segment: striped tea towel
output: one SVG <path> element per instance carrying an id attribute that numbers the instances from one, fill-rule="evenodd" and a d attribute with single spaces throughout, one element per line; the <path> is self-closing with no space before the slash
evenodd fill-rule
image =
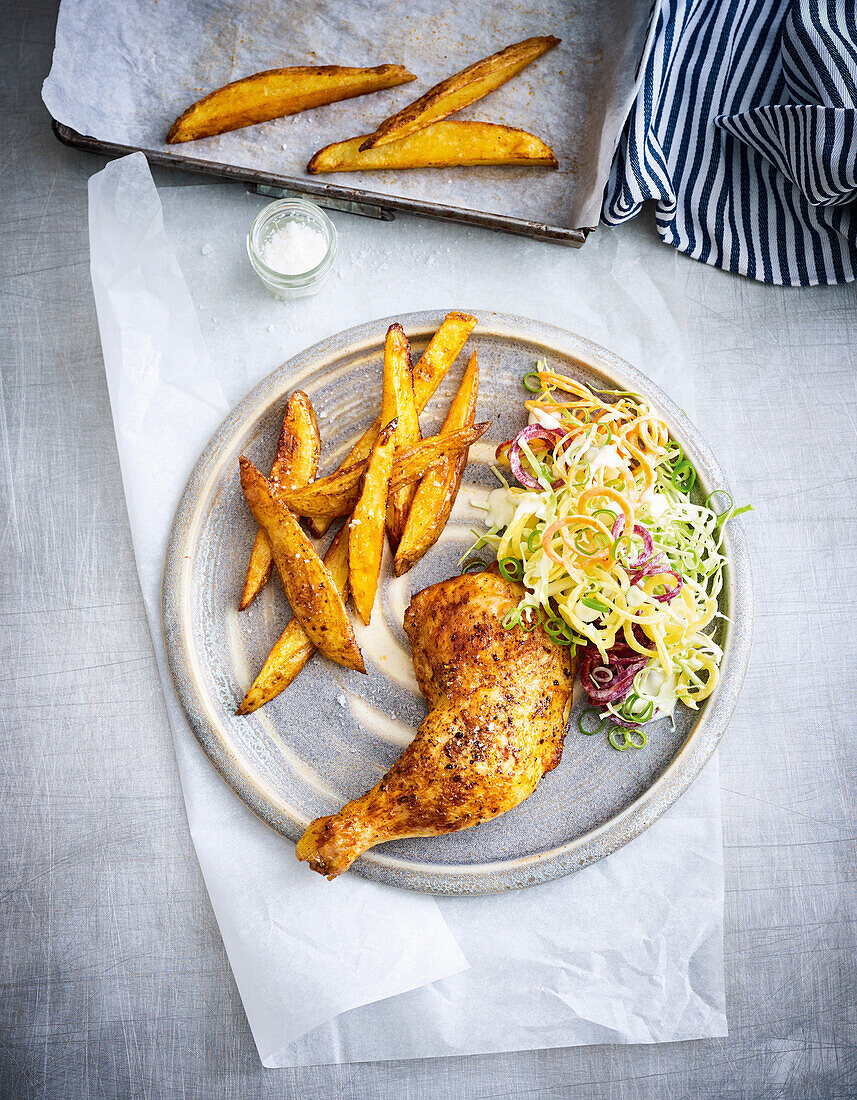
<path id="1" fill-rule="evenodd" d="M 619 144 L 606 190 L 602 221 L 615 225 L 636 216 L 646 199 L 657 199 L 656 220 L 661 239 L 696 259 L 770 283 L 792 285 L 848 282 L 857 271 L 857 0 L 663 0 L 655 16 L 658 22 L 639 92 Z"/>

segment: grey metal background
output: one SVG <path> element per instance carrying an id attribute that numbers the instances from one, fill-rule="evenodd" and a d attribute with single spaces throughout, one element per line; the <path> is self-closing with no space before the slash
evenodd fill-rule
<path id="1" fill-rule="evenodd" d="M 455 1059 L 270 1071 L 258 1062 L 191 846 L 130 544 L 88 273 L 86 180 L 99 162 L 56 143 L 37 93 L 50 61 L 56 5 L 24 3 L 0 7 L 0 317 L 2 512 L 0 570 L 0 1098 L 188 1097 L 203 1100 L 270 1098 L 473 1100 L 492 1097 L 586 1100 L 762 1098 L 845 1100 L 857 1096 L 857 767 L 854 670 L 857 635 L 857 286 L 794 290 L 764 287 L 682 259 L 700 378 L 697 421 L 732 479 L 758 507 L 748 524 L 757 584 L 754 654 L 744 694 L 721 751 L 726 877 L 726 971 L 729 1038 L 659 1046 L 596 1047 Z M 633 225 L 614 233 L 651 232 Z"/>

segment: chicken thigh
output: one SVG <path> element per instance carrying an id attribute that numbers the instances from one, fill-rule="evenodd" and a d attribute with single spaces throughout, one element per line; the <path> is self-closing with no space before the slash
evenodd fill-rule
<path id="1" fill-rule="evenodd" d="M 541 629 L 504 628 L 501 621 L 523 596 L 522 586 L 502 578 L 494 567 L 482 573 L 457 576 L 434 585 L 415 595 L 403 621 L 411 645 L 418 683 L 431 708 L 410 746 L 371 791 L 344 806 L 340 813 L 313 821 L 297 845 L 296 856 L 330 879 L 344 872 L 357 857 L 373 846 L 397 838 L 444 834 L 477 825 L 517 806 L 531 794 L 544 774 L 559 764 L 571 705 L 575 666 L 567 648 L 557 645 Z"/>

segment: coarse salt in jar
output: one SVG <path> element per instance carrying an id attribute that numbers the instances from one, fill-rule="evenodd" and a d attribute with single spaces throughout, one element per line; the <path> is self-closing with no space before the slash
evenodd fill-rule
<path id="1" fill-rule="evenodd" d="M 337 235 L 335 226 L 318 206 L 304 199 L 283 199 L 271 203 L 262 209 L 253 222 L 247 237 L 247 250 L 253 268 L 271 292 L 284 299 L 302 298 L 316 293 L 328 278 L 337 253 Z"/>

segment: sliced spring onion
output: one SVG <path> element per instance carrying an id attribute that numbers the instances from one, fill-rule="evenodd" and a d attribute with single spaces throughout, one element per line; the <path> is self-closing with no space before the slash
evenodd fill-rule
<path id="1" fill-rule="evenodd" d="M 579 731 L 587 736 L 591 736 L 597 734 L 603 729 L 605 722 L 601 715 L 599 708 L 595 707 L 588 707 L 580 716 L 577 723 Z M 586 724 L 591 716 L 595 716 L 599 724 L 594 728 L 586 728 Z"/>
<path id="2" fill-rule="evenodd" d="M 510 581 L 519 580 L 522 575 L 523 567 L 520 559 L 509 557 L 498 560 L 498 567 L 504 578 Z"/>

